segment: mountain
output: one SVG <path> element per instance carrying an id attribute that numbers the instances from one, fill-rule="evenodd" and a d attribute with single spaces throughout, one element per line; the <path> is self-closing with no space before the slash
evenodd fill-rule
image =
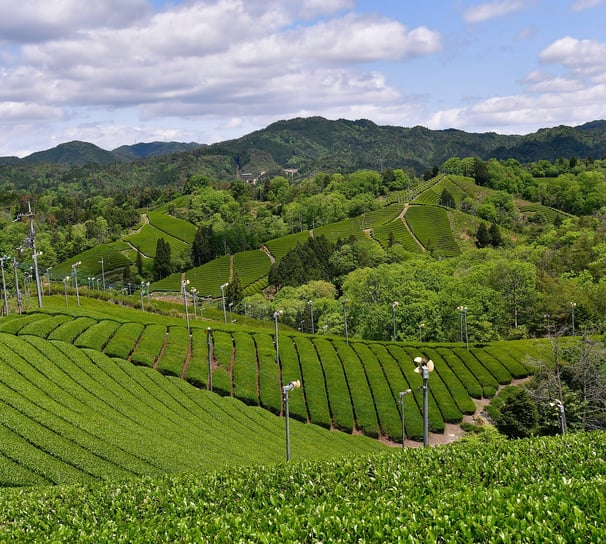
<path id="1" fill-rule="evenodd" d="M 112 153 L 123 160 L 134 160 L 138 159 L 165 155 L 178 152 L 187 151 L 198 148 L 201 144 L 193 142 L 188 143 L 174 142 L 152 142 L 150 143 L 139 143 L 132 145 L 124 145 L 112 150 Z"/>
<path id="2" fill-rule="evenodd" d="M 33 153 L 21 159 L 14 157 L 0 157 L 0 164 L 52 164 L 70 167 L 77 167 L 94 164 L 99 165 L 107 165 L 118 162 L 126 162 L 192 150 L 201 146 L 196 143 L 162 142 L 139 143 L 132 145 L 123 145 L 111 151 L 105 150 L 93 144 L 80 141 L 71 141 L 47 150 Z"/>
<path id="3" fill-rule="evenodd" d="M 218 180 L 232 180 L 238 176 L 248 179 L 255 178 L 264 173 L 270 175 L 283 174 L 286 168 L 305 176 L 320 171 L 345 173 L 360 169 L 406 169 L 419 175 L 453 157 L 476 157 L 483 160 L 513 158 L 523 163 L 562 158 L 601 158 L 606 156 L 606 120 L 597 120 L 575 127 L 563 126 L 542 129 L 529 135 L 502 135 L 494 132 L 471 133 L 456 129 L 432 130 L 419 126 L 409 128 L 394 126 L 380 126 L 369 120 L 329 120 L 318 116 L 280 121 L 239 138 L 209 145 L 173 142 L 154 142 L 123 146 L 109 152 L 89 143 L 74 141 L 19 159 L 8 157 L 0 159 L 0 178 L 20 186 L 32 184 L 39 177 L 35 172 L 27 173 L 28 166 L 43 163 L 71 168 L 85 166 L 89 171 L 111 168 L 110 177 L 122 186 L 142 185 L 161 186 L 183 181 L 194 173 Z M 75 177 L 82 178 L 82 171 Z"/>
<path id="4" fill-rule="evenodd" d="M 51 149 L 34 153 L 22 159 L 21 162 L 28 164 L 33 164 L 48 163 L 69 166 L 82 166 L 88 164 L 99 164 L 104 165 L 116 162 L 116 157 L 110 152 L 90 143 L 79 141 L 73 141 L 61 144 Z"/>

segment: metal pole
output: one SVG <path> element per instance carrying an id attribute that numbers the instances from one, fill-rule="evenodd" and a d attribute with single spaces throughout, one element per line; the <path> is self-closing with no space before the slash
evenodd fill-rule
<path id="1" fill-rule="evenodd" d="M 210 326 L 207 330 L 207 336 L 208 358 L 208 388 L 211 392 L 213 390 L 212 369 L 212 341 L 211 330 Z"/>
<path id="2" fill-rule="evenodd" d="M 76 293 L 77 301 L 78 306 L 80 306 L 80 302 L 78 284 L 77 272 L 77 268 L 81 263 L 81 261 L 79 261 L 73 264 L 72 263 L 72 268 L 74 279 Z"/>
<path id="3" fill-rule="evenodd" d="M 2 278 L 3 297 L 4 307 L 4 316 L 8 316 L 9 313 L 8 300 L 6 288 L 5 272 L 4 267 L 4 263 L 7 259 L 11 259 L 7 255 L 3 255 L 5 256 L 0 257 L 0 262 Z"/>
<path id="4" fill-rule="evenodd" d="M 395 310 L 398 305 L 399 307 L 399 303 L 396 301 L 394 301 L 391 306 L 392 306 L 392 312 L 393 330 L 392 341 L 395 342 L 396 340 L 396 314 Z"/>
<path id="5" fill-rule="evenodd" d="M 277 311 L 275 311 L 273 315 L 275 323 L 275 337 L 276 359 L 276 363 L 279 367 L 280 364 L 279 349 L 279 344 L 278 323 L 278 318 L 282 313 L 281 309 Z"/>
<path id="6" fill-rule="evenodd" d="M 346 343 L 348 346 L 348 329 L 347 322 L 346 305 L 348 301 L 346 298 L 343 302 L 343 309 L 344 325 L 345 333 Z"/>
<path id="7" fill-rule="evenodd" d="M 190 329 L 190 324 L 188 311 L 188 307 L 187 296 L 186 287 L 189 283 L 189 280 L 182 280 L 182 292 L 184 300 L 185 309 L 186 315 L 186 322 L 188 333 L 191 334 Z"/>
<path id="8" fill-rule="evenodd" d="M 66 276 L 63 280 L 64 285 L 64 289 L 65 297 L 66 309 L 68 306 L 68 302 L 67 287 L 67 283 L 69 280 L 69 276 Z"/>
<path id="9" fill-rule="evenodd" d="M 282 387 L 284 405 L 285 413 L 285 428 L 286 438 L 285 442 L 286 446 L 286 461 L 288 462 L 290 459 L 290 443 L 289 420 L 289 391 L 295 388 L 300 388 L 300 381 L 298 380 L 289 383 L 288 385 Z"/>
<path id="10" fill-rule="evenodd" d="M 34 266 L 34 271 L 36 279 L 36 284 L 38 303 L 39 308 L 42 308 L 42 284 L 39 272 L 38 263 L 37 257 L 43 253 L 37 252 L 35 247 L 35 243 L 32 237 L 32 242 L 33 252 L 32 254 Z M 32 220 L 32 226 L 31 228 L 33 233 L 33 217 Z"/>
<path id="11" fill-rule="evenodd" d="M 400 397 L 401 411 L 402 436 L 402 449 L 406 448 L 405 447 L 406 432 L 405 431 L 405 416 L 404 403 L 404 399 L 406 395 L 412 392 L 411 388 L 406 390 L 399 393 Z"/>
<path id="12" fill-rule="evenodd" d="M 19 288 L 18 274 L 17 270 L 18 266 L 16 259 L 13 260 L 13 265 L 15 280 L 16 293 L 18 309 L 18 313 L 21 314 L 22 312 L 22 295 Z"/>
<path id="13" fill-rule="evenodd" d="M 50 297 L 51 293 L 51 279 L 50 270 L 52 270 L 52 267 L 48 267 L 46 270 L 48 279 L 49 295 Z"/>
<path id="14" fill-rule="evenodd" d="M 467 307 L 464 307 L 464 321 L 465 333 L 465 337 L 466 349 L 469 350 L 469 339 L 468 335 L 467 318 Z"/>
<path id="15" fill-rule="evenodd" d="M 311 319 L 311 330 L 312 334 L 315 334 L 314 325 L 314 320 L 313 305 L 313 301 L 309 299 L 308 303 L 310 307 Z"/>
<path id="16" fill-rule="evenodd" d="M 226 283 L 220 286 L 220 287 L 222 295 L 223 313 L 224 315 L 224 323 L 227 323 L 226 306 L 225 301 L 225 297 L 224 290 L 228 285 L 228 283 Z"/>
<path id="17" fill-rule="evenodd" d="M 422 366 L 423 386 L 423 412 L 424 438 L 424 447 L 427 447 L 429 445 L 428 436 L 428 430 L 429 426 L 428 421 L 428 392 L 429 388 L 428 384 L 429 372 L 428 368 L 424 365 Z"/>
<path id="18" fill-rule="evenodd" d="M 290 461 L 290 443 L 289 434 L 290 436 L 289 429 L 289 402 L 288 389 L 285 388 L 284 391 L 285 413 L 285 428 L 286 438 L 285 442 L 286 446 L 286 462 Z"/>
<path id="19" fill-rule="evenodd" d="M 102 256 L 100 262 L 102 270 L 102 278 L 103 290 L 105 293 L 106 288 L 104 270 L 104 260 Z"/>

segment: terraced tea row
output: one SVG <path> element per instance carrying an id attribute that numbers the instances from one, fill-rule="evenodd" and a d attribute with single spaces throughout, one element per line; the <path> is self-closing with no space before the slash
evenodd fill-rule
<path id="1" fill-rule="evenodd" d="M 89 483 L 99 479 L 109 480 L 173 472 L 214 469 L 226 466 L 275 463 L 284 460 L 284 421 L 265 410 L 245 406 L 237 400 L 194 388 L 183 380 L 163 376 L 149 369 L 137 367 L 121 359 L 115 359 L 95 350 L 77 348 L 63 341 L 43 339 L 37 336 L 0 334 L 0 486 L 38 485 L 52 483 Z M 332 432 L 293 421 L 291 431 L 293 459 L 319 459 L 345 455 L 380 451 L 382 446 L 371 439 Z"/>
<path id="2" fill-rule="evenodd" d="M 52 340 L 59 340 L 158 370 L 162 374 L 183 378 L 199 387 L 209 388 L 211 380 L 214 391 L 237 398 L 250 405 L 264 408 L 276 414 L 282 413 L 281 384 L 297 379 L 302 381 L 302 394 L 293 396 L 290 413 L 296 419 L 350 432 L 359 431 L 371 437 L 385 436 L 397 441 L 402 440 L 400 392 L 411 388 L 414 393 L 405 397 L 406 435 L 415 439 L 422 436 L 422 378 L 414 370 L 413 358 L 420 355 L 434 360 L 435 368 L 430 380 L 429 418 L 431 431 L 442 432 L 446 423 L 459 423 L 464 414 L 474 414 L 474 399 L 494 396 L 498 386 L 528 375 L 529 370 L 523 363 L 524 355 L 534 349 L 529 342 L 512 342 L 466 348 L 456 344 L 451 345 L 382 343 L 344 340 L 339 338 L 291 333 L 280 333 L 277 351 L 274 333 L 215 327 L 209 333 L 200 322 L 193 323 L 190 336 L 184 326 L 124 322 L 86 317 L 71 319 L 61 315 L 35 314 L 12 317 L 0 322 L 0 330 L 19 335 L 35 335 Z"/>
<path id="3" fill-rule="evenodd" d="M 208 474 L 167 475 L 161 478 L 143 478 L 116 484 L 109 482 L 86 488 L 82 486 L 1 491 L 3 534 L 8 541 L 106 542 L 120 539 L 125 542 L 264 542 L 268 543 L 299 542 L 503 542 L 595 543 L 604 541 L 604 502 L 606 470 L 606 432 L 596 432 L 486 444 L 468 443 L 424 450 L 415 449 L 315 463 L 235 469 Z"/>

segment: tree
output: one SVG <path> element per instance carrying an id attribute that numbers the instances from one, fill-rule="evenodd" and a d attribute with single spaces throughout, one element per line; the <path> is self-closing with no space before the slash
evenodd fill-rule
<path id="1" fill-rule="evenodd" d="M 440 202 L 440 205 L 445 206 L 451 208 L 455 208 L 456 206 L 455 200 L 451 193 L 445 188 L 444 188 L 441 194 L 439 202 Z"/>
<path id="2" fill-rule="evenodd" d="M 493 262 L 490 275 L 491 281 L 497 288 L 502 293 L 503 299 L 507 305 L 509 314 L 513 319 L 513 328 L 519 327 L 520 315 L 524 309 L 529 309 L 532 305 L 536 293 L 537 271 L 534 264 L 517 260 L 507 259 L 500 259 Z"/>
<path id="3" fill-rule="evenodd" d="M 193 266 L 200 266 L 213 259 L 215 255 L 215 239 L 212 224 L 207 226 L 201 225 L 196 232 L 192 245 L 191 254 L 191 258 Z"/>
<path id="4" fill-rule="evenodd" d="M 498 225 L 493 221 L 489 230 L 490 241 L 491 245 L 495 248 L 499 247 L 503 243 L 503 239 Z"/>
<path id="5" fill-rule="evenodd" d="M 156 247 L 156 252 L 153 265 L 154 279 L 158 280 L 168 276 L 172 272 L 171 257 L 171 248 L 169 243 L 163 238 L 159 238 Z"/>
<path id="6" fill-rule="evenodd" d="M 506 386 L 492 402 L 487 410 L 490 417 L 499 431 L 510 438 L 525 438 L 534 435 L 538 429 L 539 423 L 539 413 L 537 407 L 527 389 L 524 387 Z"/>
<path id="7" fill-rule="evenodd" d="M 478 228 L 476 235 L 477 246 L 480 248 L 484 248 L 490 245 L 491 239 L 489 231 L 485 223 L 481 222 Z"/>
<path id="8" fill-rule="evenodd" d="M 139 276 L 143 276 L 143 269 L 142 256 L 141 252 L 138 247 L 137 249 L 136 264 L 137 271 L 139 275 Z"/>
<path id="9" fill-rule="evenodd" d="M 242 299 L 242 287 L 238 272 L 235 270 L 227 287 L 225 296 L 226 296 L 227 303 L 230 303 L 234 305 L 238 304 Z"/>

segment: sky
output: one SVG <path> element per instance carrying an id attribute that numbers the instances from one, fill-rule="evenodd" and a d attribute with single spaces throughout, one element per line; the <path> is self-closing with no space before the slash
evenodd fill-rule
<path id="1" fill-rule="evenodd" d="M 378 124 L 512 134 L 525 134 L 562 124 L 573 126 L 606 117 L 606 0 L 146 0 L 0 0 L 0 156 L 23 156 L 73 140 L 88 141 L 108 150 L 140 142 L 167 141 L 210 143 L 237 138 L 279 120 L 318 115 L 330 119 L 369 119 Z"/>

